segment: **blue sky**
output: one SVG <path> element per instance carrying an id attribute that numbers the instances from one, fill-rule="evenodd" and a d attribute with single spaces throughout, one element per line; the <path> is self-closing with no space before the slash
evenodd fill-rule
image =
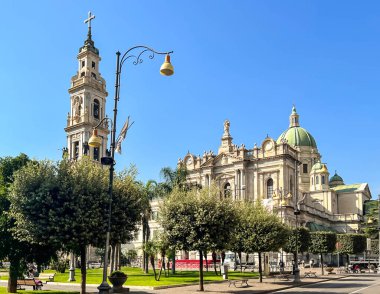
<path id="1" fill-rule="evenodd" d="M 93 38 L 102 58 L 100 70 L 107 83 L 108 92 L 107 111 L 111 116 L 114 91 L 115 51 L 125 51 L 134 45 L 145 44 L 162 51 L 173 50 L 172 61 L 176 74 L 168 79 L 158 74 L 162 59 L 146 60 L 139 67 L 131 64 L 124 67 L 122 74 L 118 121 L 119 128 L 129 114 L 135 122 L 123 144 L 123 154 L 116 157 L 118 170 L 134 162 L 139 170 L 140 180 L 159 179 L 159 170 L 165 166 L 175 166 L 178 159 L 189 151 L 197 155 L 206 150 L 217 151 L 223 131 L 223 121 L 228 118 L 231 122 L 231 133 L 235 144 L 243 143 L 249 148 L 261 143 L 267 134 L 276 139 L 288 126 L 288 117 L 294 102 L 300 115 L 300 122 L 316 139 L 319 150 L 331 173 L 337 170 L 347 183 L 368 182 L 374 197 L 380 192 L 380 138 L 379 134 L 380 84 L 380 1 L 231 1 L 161 1 L 77 1 L 37 1 L 2 1 L 0 16 L 1 45 L 0 50 L 1 111 L 0 122 L 1 139 L 0 156 L 14 156 L 23 152 L 34 158 L 58 160 L 66 143 L 64 128 L 69 107 L 69 93 L 70 79 L 77 71 L 76 56 L 86 37 L 87 28 L 83 21 L 90 9 L 96 16 L 93 26 Z"/>

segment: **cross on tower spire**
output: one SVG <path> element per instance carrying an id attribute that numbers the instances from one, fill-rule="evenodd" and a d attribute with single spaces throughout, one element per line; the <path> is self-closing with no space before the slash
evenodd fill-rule
<path id="1" fill-rule="evenodd" d="M 92 15 L 90 10 L 88 13 L 88 18 L 84 20 L 85 21 L 83 22 L 88 24 L 88 39 L 91 40 L 91 22 L 94 18 L 95 20 L 95 15 Z"/>

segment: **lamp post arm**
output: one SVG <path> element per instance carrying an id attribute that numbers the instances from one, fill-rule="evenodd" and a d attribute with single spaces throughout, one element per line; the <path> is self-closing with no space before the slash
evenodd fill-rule
<path id="1" fill-rule="evenodd" d="M 106 116 L 107 117 L 105 117 L 94 127 L 93 128 L 93 129 L 97 129 L 104 121 L 109 121 L 107 120 L 111 121 L 111 127 L 113 123 L 112 119 L 110 119 L 110 118 Z"/>
<path id="2" fill-rule="evenodd" d="M 136 65 L 140 64 L 144 61 L 141 57 L 145 52 L 150 52 L 149 58 L 152 59 L 154 58 L 155 54 L 160 55 L 164 55 L 173 53 L 173 51 L 164 52 L 160 52 L 153 49 L 147 46 L 143 45 L 139 45 L 132 47 L 125 52 L 122 56 L 120 60 L 120 72 L 124 63 L 127 59 L 132 58 L 134 59 L 133 64 Z M 137 55 L 131 54 L 129 53 L 137 49 L 141 49 L 141 50 Z M 120 51 L 119 54 L 120 56 Z"/>

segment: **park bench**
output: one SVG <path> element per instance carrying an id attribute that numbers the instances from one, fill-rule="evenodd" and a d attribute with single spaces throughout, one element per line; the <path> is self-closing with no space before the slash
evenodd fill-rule
<path id="1" fill-rule="evenodd" d="M 278 279 L 281 280 L 285 281 L 289 281 L 290 279 L 291 274 L 283 273 L 285 274 L 279 274 L 273 275 L 274 280 Z"/>
<path id="2" fill-rule="evenodd" d="M 241 268 L 244 272 L 246 270 L 251 270 L 253 273 L 255 269 L 255 265 L 242 265 Z M 236 267 L 239 269 L 239 266 Z"/>
<path id="3" fill-rule="evenodd" d="M 240 279 L 238 280 L 228 280 L 229 284 L 229 288 L 232 284 L 233 285 L 236 287 L 238 286 L 235 284 L 239 284 L 240 283 L 241 288 L 244 284 L 248 287 L 249 286 L 248 283 L 248 279 Z"/>
<path id="4" fill-rule="evenodd" d="M 22 286 L 29 286 L 33 287 L 33 290 L 42 290 L 42 286 L 43 286 L 42 282 L 33 278 L 27 278 L 23 279 L 17 279 L 17 289 L 20 290 L 26 290 L 22 288 L 20 287 Z"/>
<path id="5" fill-rule="evenodd" d="M 42 280 L 46 282 L 54 282 L 55 273 L 40 273 L 38 277 L 38 279 Z"/>
<path id="6" fill-rule="evenodd" d="M 307 271 L 304 273 L 304 277 L 307 278 L 317 278 L 317 276 L 315 271 Z"/>

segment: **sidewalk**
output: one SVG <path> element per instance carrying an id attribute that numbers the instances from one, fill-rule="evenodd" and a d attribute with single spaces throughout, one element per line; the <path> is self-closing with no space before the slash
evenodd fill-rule
<path id="1" fill-rule="evenodd" d="M 301 284 L 295 284 L 291 281 L 283 281 L 279 279 L 269 278 L 263 278 L 263 283 L 259 283 L 258 279 L 248 279 L 248 286 L 243 287 L 231 285 L 230 288 L 228 281 L 205 283 L 204 288 L 205 292 L 212 293 L 251 293 L 255 294 L 258 293 L 262 294 L 267 293 L 271 293 L 293 287 L 303 285 L 323 282 L 328 280 L 337 279 L 347 276 L 348 275 L 337 275 L 339 274 L 320 276 L 320 268 L 315 268 L 311 270 L 316 272 L 318 278 L 304 278 L 304 270 L 301 271 Z M 129 287 L 130 293 L 143 294 L 163 293 L 168 294 L 176 294 L 180 293 L 187 294 L 199 294 L 199 285 L 178 286 L 174 286 L 158 289 L 152 289 L 151 287 L 137 286 L 128 286 L 128 283 L 125 287 Z M 73 284 L 49 282 L 43 286 L 43 290 L 57 290 L 80 291 L 80 283 Z M 98 285 L 87 284 L 87 293 L 92 293 L 90 294 L 98 293 L 97 287 Z M 0 281 L 0 286 L 6 286 L 6 281 Z"/>

